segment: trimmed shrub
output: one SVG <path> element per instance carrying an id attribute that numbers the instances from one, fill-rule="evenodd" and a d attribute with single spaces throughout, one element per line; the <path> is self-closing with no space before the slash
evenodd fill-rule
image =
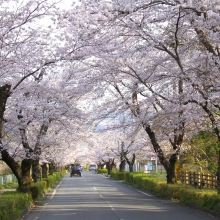
<path id="1" fill-rule="evenodd" d="M 38 200 L 42 198 L 44 195 L 47 188 L 47 182 L 45 181 L 40 181 L 42 182 L 35 183 L 31 183 L 31 190 L 32 198 L 33 200 L 38 199 Z"/>
<path id="2" fill-rule="evenodd" d="M 60 182 L 61 179 L 62 181 L 63 176 L 66 175 L 66 172 L 55 172 L 51 175 L 47 175 L 49 176 L 46 178 L 41 178 L 43 179 L 41 180 L 46 182 L 46 189 L 50 189 L 54 187 L 58 182 Z"/>
<path id="3" fill-rule="evenodd" d="M 56 182 L 56 175 L 48 175 L 47 180 L 48 178 L 48 188 L 53 188 L 55 186 Z"/>
<path id="4" fill-rule="evenodd" d="M 125 180 L 125 183 L 141 189 L 149 191 L 161 197 L 165 197 L 171 199 L 177 200 L 186 205 L 195 206 L 193 207 L 201 208 L 204 210 L 214 211 L 215 212 L 220 213 L 220 195 L 218 195 L 216 190 L 194 188 L 194 187 L 190 185 L 180 184 L 167 184 L 166 179 L 161 177 L 149 174 L 146 174 L 142 172 L 138 173 L 128 172 L 111 171 L 111 178 L 118 180 Z"/>
<path id="5" fill-rule="evenodd" d="M 189 187 L 188 189 L 184 189 L 181 194 L 180 199 L 180 201 L 184 204 L 188 205 L 192 205 L 196 207 L 201 207 L 205 209 L 206 210 L 211 210 L 215 211 L 220 212 L 220 195 L 217 194 L 217 191 L 205 189 L 202 190 L 198 189 L 194 189 L 192 186 L 191 188 Z M 218 210 L 217 208 L 218 206 Z"/>
<path id="6" fill-rule="evenodd" d="M 205 194 L 203 198 L 203 206 L 205 210 L 212 210 L 218 212 L 220 212 L 220 196 L 219 194 L 213 195 Z"/>
<path id="7" fill-rule="evenodd" d="M 105 168 L 101 169 L 97 169 L 96 172 L 99 174 L 107 174 L 108 172 L 109 171 Z"/>
<path id="8" fill-rule="evenodd" d="M 125 171 L 124 174 L 126 184 L 127 183 L 132 185 L 133 183 L 133 173 Z"/>
<path id="9" fill-rule="evenodd" d="M 11 220 L 19 218 L 24 211 L 25 210 L 31 205 L 33 204 L 33 202 L 31 194 L 20 193 L 16 192 L 6 192 L 0 195 L 0 220 Z"/>
<path id="10" fill-rule="evenodd" d="M 46 184 L 46 189 L 52 188 L 49 186 L 51 185 L 49 179 L 47 178 L 42 178 L 41 181 L 44 181 Z"/>
<path id="11" fill-rule="evenodd" d="M 121 172 L 117 170 L 113 170 L 112 172 L 111 170 L 110 177 L 116 180 L 124 180 L 124 172 Z"/>
<path id="12" fill-rule="evenodd" d="M 58 182 L 61 180 L 63 176 L 61 172 L 54 172 L 53 174 L 55 177 L 55 181 Z"/>
<path id="13" fill-rule="evenodd" d="M 6 192 L 0 195 L 0 220 L 11 220 L 20 218 L 22 213 L 35 202 L 33 201 L 37 199 L 40 200 L 44 195 L 45 191 L 51 188 L 61 180 L 65 174 L 63 171 L 63 173 L 59 172 L 57 172 L 52 175 L 49 175 L 48 178 L 44 178 L 40 181 L 42 182 L 34 183 L 32 182 L 30 187 L 31 191 L 31 193 L 27 193 L 11 192 Z"/>

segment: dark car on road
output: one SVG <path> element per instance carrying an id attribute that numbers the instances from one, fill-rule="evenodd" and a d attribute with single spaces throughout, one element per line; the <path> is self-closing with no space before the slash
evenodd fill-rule
<path id="1" fill-rule="evenodd" d="M 82 172 L 81 166 L 72 166 L 71 168 L 70 175 L 71 177 L 75 175 L 79 176 L 80 178 L 81 176 L 81 170 Z"/>

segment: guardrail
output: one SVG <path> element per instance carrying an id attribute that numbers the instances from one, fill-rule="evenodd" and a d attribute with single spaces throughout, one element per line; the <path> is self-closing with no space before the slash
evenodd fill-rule
<path id="1" fill-rule="evenodd" d="M 0 176 L 0 185 L 3 185 L 9 183 L 18 181 L 17 180 L 17 179 L 14 174 L 12 174 L 8 175 Z"/>

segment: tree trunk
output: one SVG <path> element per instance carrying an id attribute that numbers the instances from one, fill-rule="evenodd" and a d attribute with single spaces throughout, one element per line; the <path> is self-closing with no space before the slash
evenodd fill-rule
<path id="1" fill-rule="evenodd" d="M 128 150 L 124 151 L 126 150 L 124 150 L 125 144 L 122 140 L 121 144 L 121 148 L 119 156 L 120 154 L 120 160 L 119 171 L 122 172 L 125 170 L 126 158 L 127 153 L 128 155 Z"/>
<path id="2" fill-rule="evenodd" d="M 109 176 L 112 170 L 112 166 L 114 165 L 114 159 L 109 159 L 108 163 L 107 161 L 106 164 L 108 172 L 108 174 Z"/>
<path id="3" fill-rule="evenodd" d="M 129 172 L 133 172 L 133 165 L 129 164 Z"/>
<path id="4" fill-rule="evenodd" d="M 5 84 L 5 85 L 0 87 L 0 137 L 2 137 L 3 124 L 4 120 L 4 113 L 7 100 L 10 94 L 11 85 L 9 85 Z M 1 151 L 1 146 L 0 149 Z"/>
<path id="5" fill-rule="evenodd" d="M 220 193 L 220 146 L 219 147 L 219 152 L 218 159 L 218 163 L 217 178 L 217 191 L 219 195 Z M 218 144 L 219 145 L 220 145 L 220 141 Z"/>
<path id="6" fill-rule="evenodd" d="M 48 177 L 47 172 L 48 174 L 48 168 L 46 163 L 43 163 L 41 167 L 42 167 L 42 178 L 47 178 Z"/>
<path id="7" fill-rule="evenodd" d="M 32 178 L 36 184 L 36 182 L 40 182 L 41 178 L 41 168 L 39 163 L 39 159 L 36 159 L 32 161 Z"/>
<path id="8" fill-rule="evenodd" d="M 102 164 L 101 162 L 99 165 L 98 163 L 98 169 L 103 169 L 105 165 L 105 163 Z"/>
<path id="9" fill-rule="evenodd" d="M 122 172 L 125 170 L 125 166 L 126 162 L 123 158 L 123 160 L 121 160 L 119 167 L 119 171 Z"/>
<path id="10" fill-rule="evenodd" d="M 145 129 L 145 130 L 150 138 L 151 142 L 160 162 L 164 167 L 167 173 L 167 183 L 172 183 L 170 184 L 176 183 L 176 179 L 175 168 L 177 153 L 171 155 L 170 160 L 166 160 L 168 159 L 165 157 L 163 152 L 161 148 L 156 139 L 155 134 L 151 129 L 149 125 L 148 125 L 144 127 Z"/>
<path id="11" fill-rule="evenodd" d="M 133 167 L 135 160 L 136 157 L 134 153 L 132 156 L 132 158 L 130 162 L 129 160 L 126 155 L 125 158 L 129 166 L 129 172 L 133 172 Z"/>
<path id="12" fill-rule="evenodd" d="M 99 169 L 103 169 L 106 164 L 106 163 L 103 159 L 103 164 L 100 160 L 98 166 Z"/>
<path id="13" fill-rule="evenodd" d="M 31 159 L 24 159 L 21 164 L 22 176 L 21 180 L 19 181 L 20 183 L 18 188 L 20 192 L 24 192 L 25 193 L 30 192 L 30 187 L 31 179 L 30 172 L 32 161 Z"/>
<path id="14" fill-rule="evenodd" d="M 110 161 L 106 162 L 106 167 L 108 171 L 107 174 L 110 175 L 111 169 L 110 162 L 108 162 Z"/>
<path id="15" fill-rule="evenodd" d="M 111 171 L 115 168 L 113 167 L 117 167 L 116 166 L 114 162 L 114 159 L 112 160 L 110 160 L 110 169 Z"/>
<path id="16" fill-rule="evenodd" d="M 53 174 L 55 170 L 55 166 L 53 162 L 52 162 L 50 163 L 49 164 L 49 174 L 52 175 L 53 175 Z"/>
<path id="17" fill-rule="evenodd" d="M 172 183 L 172 184 L 176 183 L 176 178 L 177 180 L 175 167 L 176 161 L 176 155 L 174 154 L 172 154 L 169 161 L 169 163 L 170 161 L 169 166 L 167 170 L 167 183 Z"/>
<path id="18" fill-rule="evenodd" d="M 30 186 L 31 180 L 30 175 L 31 163 L 31 159 L 24 159 L 20 164 L 14 160 L 15 159 L 11 157 L 5 149 L 3 152 L 2 150 L 2 159 L 11 169 L 13 173 L 16 177 L 18 182 L 18 191 L 26 193 L 26 192 L 30 192 Z"/>

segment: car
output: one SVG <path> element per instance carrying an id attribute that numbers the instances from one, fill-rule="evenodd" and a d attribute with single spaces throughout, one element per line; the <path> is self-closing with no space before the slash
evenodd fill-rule
<path id="1" fill-rule="evenodd" d="M 80 177 L 81 177 L 81 166 L 77 166 L 73 165 L 74 166 L 71 166 L 70 176 L 72 177 L 72 176 L 76 175 Z"/>
<path id="2" fill-rule="evenodd" d="M 96 165 L 94 164 L 90 164 L 89 167 L 89 171 L 96 170 Z"/>

